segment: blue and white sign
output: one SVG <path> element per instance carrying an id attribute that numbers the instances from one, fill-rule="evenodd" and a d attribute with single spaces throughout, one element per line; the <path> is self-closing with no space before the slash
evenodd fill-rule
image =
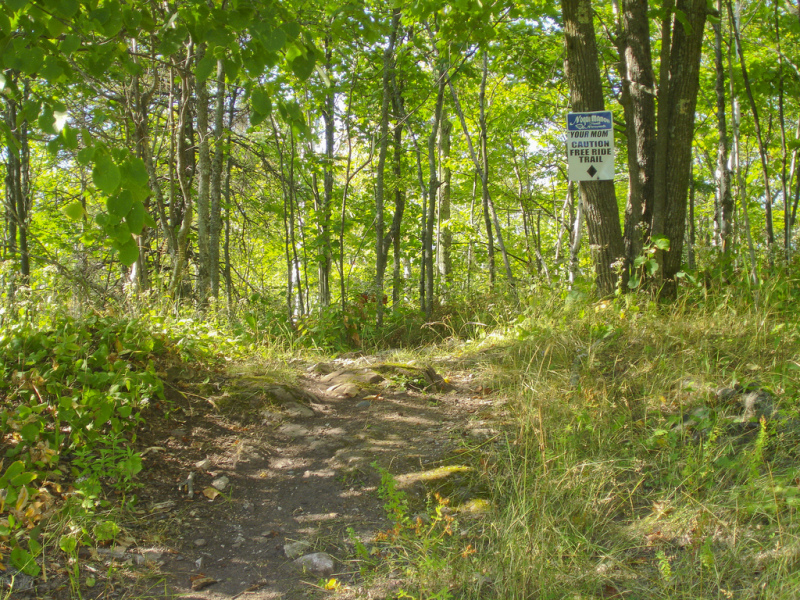
<path id="1" fill-rule="evenodd" d="M 614 180 L 614 158 L 615 152 L 612 113 L 608 111 L 597 111 L 599 112 L 567 113 L 567 124 L 568 178 L 571 181 L 585 181 Z"/>

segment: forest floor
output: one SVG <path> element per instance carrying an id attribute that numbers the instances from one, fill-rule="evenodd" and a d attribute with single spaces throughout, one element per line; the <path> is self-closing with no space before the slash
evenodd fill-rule
<path id="1" fill-rule="evenodd" d="M 45 595 L 58 600 L 79 594 L 86 598 L 283 599 L 331 597 L 325 586 L 338 588 L 335 598 L 383 598 L 402 587 L 401 578 L 365 581 L 360 576 L 354 550 L 359 541 L 368 547 L 381 532 L 391 528 L 381 491 L 381 470 L 392 474 L 399 490 L 406 493 L 413 509 L 423 510 L 436 490 L 454 500 L 451 510 L 480 511 L 481 501 L 463 454 L 494 439 L 504 401 L 480 384 L 475 365 L 448 359 L 422 364 L 394 364 L 389 356 L 348 356 L 322 363 L 295 360 L 277 367 L 243 363 L 212 374 L 176 368 L 168 371 L 165 385 L 169 401 L 149 413 L 136 441 L 145 458 L 135 512 L 121 519 L 122 531 L 112 546 L 82 550 L 81 570 L 94 583 L 92 589 L 63 582 Z M 185 484 L 192 473 L 192 494 Z"/>

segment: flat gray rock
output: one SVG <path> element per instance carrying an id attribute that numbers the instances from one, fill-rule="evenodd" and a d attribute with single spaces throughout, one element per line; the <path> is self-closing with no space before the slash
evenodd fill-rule
<path id="1" fill-rule="evenodd" d="M 321 552 L 303 556 L 295 560 L 293 564 L 301 570 L 310 572 L 314 575 L 321 577 L 327 577 L 333 574 L 335 567 L 334 559 L 326 553 Z"/>
<path id="2" fill-rule="evenodd" d="M 290 417 L 301 418 L 307 418 L 314 417 L 316 414 L 314 410 L 307 406 L 296 402 L 289 402 L 283 405 L 284 410 Z"/>

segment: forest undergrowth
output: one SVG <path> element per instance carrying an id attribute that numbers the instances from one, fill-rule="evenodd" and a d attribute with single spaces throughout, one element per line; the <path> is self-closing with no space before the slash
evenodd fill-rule
<path id="1" fill-rule="evenodd" d="M 210 318 L 140 305 L 76 316 L 34 295 L 4 306 L 0 339 L 1 400 L 0 569 L 39 578 L 53 556 L 66 568 L 77 563 L 80 546 L 107 542 L 119 534 L 119 512 L 136 504 L 141 457 L 133 449 L 138 424 L 147 410 L 170 411 L 163 384 L 168 370 L 202 362 L 207 371 L 257 354 L 282 363 L 302 354 L 330 355 L 358 342 L 363 353 L 403 343 L 409 354 L 452 356 L 454 365 L 473 370 L 483 387 L 508 400 L 514 416 L 493 442 L 464 448 L 459 460 L 473 462 L 475 477 L 491 491 L 488 510 L 470 516 L 451 514 L 445 497 L 432 496 L 424 523 L 386 474 L 380 491 L 395 527 L 369 548 L 356 544 L 353 559 L 365 584 L 387 576 L 403 580 L 396 598 L 796 598 L 800 593 L 800 468 L 797 461 L 800 438 L 800 329 L 795 309 L 800 290 L 797 278 L 783 276 L 763 285 L 687 286 L 673 302 L 659 303 L 644 292 L 598 301 L 579 291 L 530 295 L 520 306 L 484 300 L 445 311 L 427 325 L 415 311 L 389 317 L 384 330 L 373 329 L 366 311 L 355 332 L 340 318 L 324 315 L 290 326 L 255 301 L 235 316 Z"/>

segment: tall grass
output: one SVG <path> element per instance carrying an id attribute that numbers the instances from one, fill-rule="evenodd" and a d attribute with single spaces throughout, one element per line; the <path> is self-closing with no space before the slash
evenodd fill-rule
<path id="1" fill-rule="evenodd" d="M 496 458 L 501 476 L 494 478 L 495 509 L 479 568 L 492 574 L 494 598 L 616 597 L 621 598 L 796 598 L 800 589 L 800 519 L 800 470 L 797 463 L 800 332 L 787 289 L 765 289 L 757 305 L 737 290 L 714 296 L 695 292 L 666 307 L 635 296 L 597 304 L 577 303 L 568 309 L 532 312 L 509 331 L 517 338 L 499 369 L 519 374 L 508 389 L 515 402 L 517 431 L 512 442 Z M 740 384 L 770 392 L 780 411 L 767 420 L 744 422 L 739 401 L 720 402 L 716 390 Z"/>
<path id="2" fill-rule="evenodd" d="M 447 560 L 406 559 L 404 597 L 476 599 L 615 598 L 743 598 L 786 599 L 800 597 L 800 465 L 798 458 L 800 443 L 800 328 L 796 314 L 798 287 L 790 278 L 781 278 L 756 290 L 736 285 L 712 291 L 702 287 L 685 290 L 676 301 L 665 305 L 639 294 L 596 303 L 579 294 L 536 298 L 512 324 L 494 330 L 472 352 L 462 351 L 463 360 L 480 361 L 485 386 L 508 398 L 514 414 L 504 443 L 472 453 L 491 490 L 491 510 L 480 523 L 460 523 L 464 535 L 436 548 Z M 770 406 L 763 419 L 745 416 L 741 396 L 749 390 L 769 394 Z M 432 578 L 426 564 L 448 564 Z M 739 393 L 718 393 L 725 387 Z M 464 551 L 468 540 L 474 552 Z"/>

